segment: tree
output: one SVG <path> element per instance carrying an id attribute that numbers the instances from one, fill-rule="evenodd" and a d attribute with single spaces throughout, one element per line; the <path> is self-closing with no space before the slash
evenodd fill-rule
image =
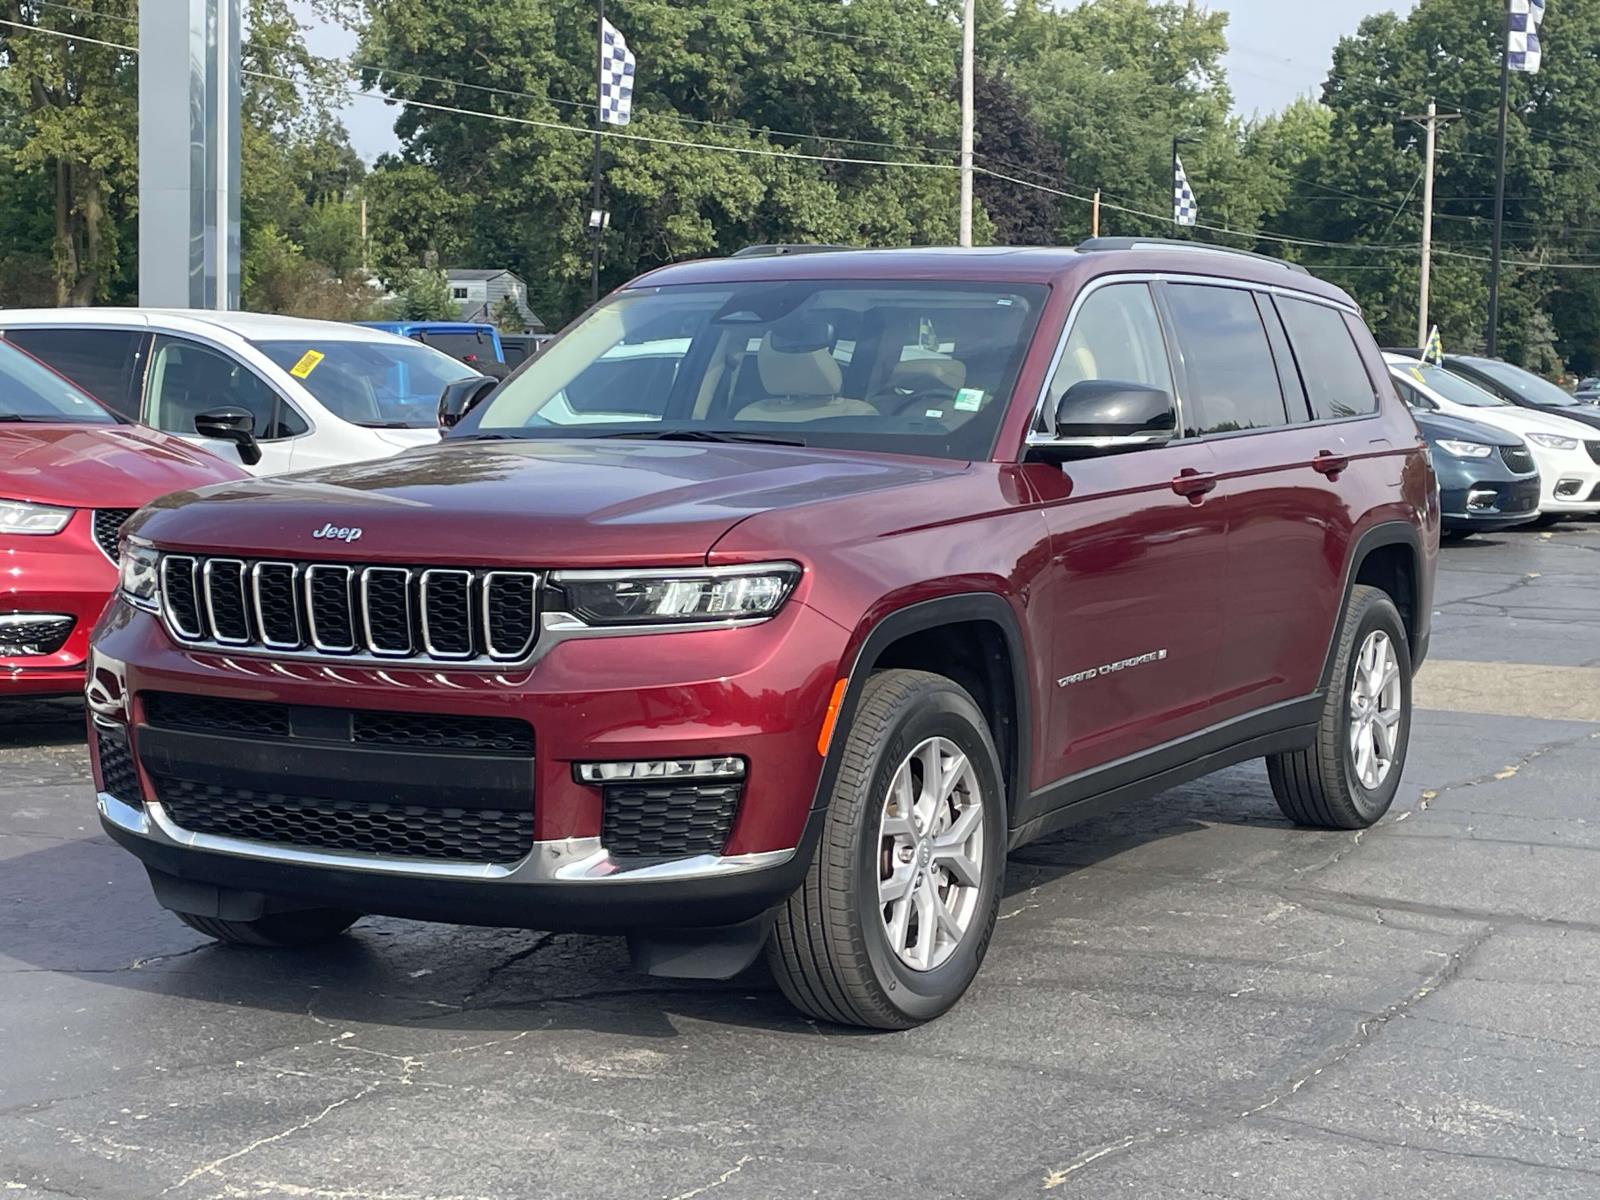
<path id="1" fill-rule="evenodd" d="M 494 306 L 491 315 L 493 322 L 500 332 L 519 334 L 525 333 L 527 326 L 520 306 L 515 296 L 503 296 Z"/>
<path id="2" fill-rule="evenodd" d="M 982 153 L 984 165 L 1003 174 L 1038 179 L 1058 186 L 1066 180 L 1059 147 L 1046 136 L 1019 92 L 1005 77 L 985 71 L 975 71 L 974 96 L 976 146 Z M 1047 245 L 1054 241 L 1060 220 L 1061 199 L 1051 192 L 1020 186 L 989 174 L 975 178 L 975 194 L 993 225 L 993 241 L 1006 245 Z"/>
<path id="3" fill-rule="evenodd" d="M 460 306 L 452 297 L 448 279 L 442 271 L 430 268 L 417 268 L 408 272 L 390 307 L 391 317 L 397 320 L 455 320 L 460 318 Z"/>

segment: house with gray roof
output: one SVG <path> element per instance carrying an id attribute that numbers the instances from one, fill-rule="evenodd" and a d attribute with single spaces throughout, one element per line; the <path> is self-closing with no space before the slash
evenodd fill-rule
<path id="1" fill-rule="evenodd" d="M 526 284 L 518 275 L 507 269 L 449 268 L 446 272 L 452 298 L 460 307 L 461 321 L 493 323 L 495 307 L 506 297 L 513 297 L 522 315 L 525 333 L 546 333 L 544 324 L 528 305 Z"/>

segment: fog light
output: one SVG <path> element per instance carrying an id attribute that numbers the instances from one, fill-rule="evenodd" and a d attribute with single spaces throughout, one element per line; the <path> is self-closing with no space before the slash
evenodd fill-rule
<path id="1" fill-rule="evenodd" d="M 1554 490 L 1556 498 L 1567 499 L 1575 498 L 1580 492 L 1582 488 L 1582 481 L 1574 479 L 1560 480 Z"/>
<path id="2" fill-rule="evenodd" d="M 1489 510 L 1494 508 L 1499 495 L 1494 489 L 1484 488 L 1474 488 L 1469 491 L 1467 502 L 1468 511 L 1480 512 Z"/>
<path id="3" fill-rule="evenodd" d="M 744 777 L 746 768 L 743 758 L 729 757 L 675 760 L 650 760 L 575 764 L 574 771 L 578 781 L 591 784 L 603 784 L 627 781 L 695 779 L 738 779 Z"/>
<path id="4" fill-rule="evenodd" d="M 0 614 L 0 657 L 25 657 L 50 655 L 59 651 L 73 628 L 75 618 L 65 614 L 31 613 Z"/>

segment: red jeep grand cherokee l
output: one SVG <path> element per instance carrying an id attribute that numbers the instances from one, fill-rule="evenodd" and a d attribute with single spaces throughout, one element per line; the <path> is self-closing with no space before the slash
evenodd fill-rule
<path id="1" fill-rule="evenodd" d="M 974 979 L 994 928 L 1008 850 L 1115 802 L 1137 801 L 1224 765 L 1264 756 L 1283 811 L 1302 824 L 1350 830 L 1376 822 L 1395 797 L 1409 737 L 1412 672 L 1425 653 L 1440 513 L 1426 449 L 1349 297 L 1289 266 L 1232 253 L 1103 241 L 1075 250 L 873 251 L 735 258 L 659 269 L 609 297 L 474 407 L 441 445 L 380 462 L 206 489 L 147 510 L 131 529 L 121 597 L 97 630 L 90 696 L 100 811 L 109 833 L 146 863 L 158 900 L 198 930 L 228 941 L 280 946 L 328 937 L 365 914 L 628 935 L 637 966 L 657 974 L 726 978 L 766 952 L 788 998 L 819 1019 L 898 1029 L 942 1014 Z"/>

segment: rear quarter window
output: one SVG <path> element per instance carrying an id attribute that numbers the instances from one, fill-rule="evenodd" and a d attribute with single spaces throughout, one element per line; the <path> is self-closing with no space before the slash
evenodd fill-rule
<path id="1" fill-rule="evenodd" d="M 1315 421 L 1348 418 L 1372 414 L 1377 411 L 1377 393 L 1342 313 L 1328 306 L 1279 296 L 1276 302 L 1289 337 Z"/>
<path id="2" fill-rule="evenodd" d="M 1251 291 L 1223 286 L 1175 284 L 1166 289 L 1168 303 L 1183 351 L 1189 399 L 1185 415 L 1190 434 L 1201 435 L 1281 427 L 1289 422 L 1284 397 L 1257 299 Z"/>

